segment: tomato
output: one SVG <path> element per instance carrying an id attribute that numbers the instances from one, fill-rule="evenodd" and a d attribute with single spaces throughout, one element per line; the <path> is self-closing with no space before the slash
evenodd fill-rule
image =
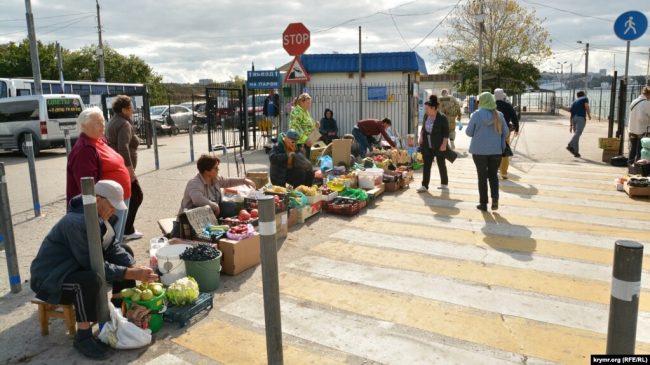
<path id="1" fill-rule="evenodd" d="M 254 219 L 254 218 L 258 218 L 259 214 L 258 209 L 252 209 L 250 213 L 250 217 Z"/>
<path id="2" fill-rule="evenodd" d="M 239 213 L 238 217 L 240 221 L 245 221 L 243 222 L 250 220 L 251 216 L 251 214 L 247 211 L 244 209 L 242 209 Z"/>

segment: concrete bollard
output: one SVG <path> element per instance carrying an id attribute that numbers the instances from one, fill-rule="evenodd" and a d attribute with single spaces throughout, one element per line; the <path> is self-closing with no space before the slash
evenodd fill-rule
<path id="1" fill-rule="evenodd" d="M 106 282 L 104 265 L 104 261 L 99 222 L 98 212 L 94 187 L 95 183 L 93 177 L 81 177 L 82 197 L 84 209 L 84 214 L 89 250 L 91 268 L 100 278 L 100 286 L 97 299 L 98 313 L 98 323 L 104 323 L 110 321 L 110 316 L 106 294 Z"/>
<path id="2" fill-rule="evenodd" d="M 11 293 L 19 293 L 22 289 L 21 280 L 18 265 L 17 254 L 15 244 L 8 191 L 7 187 L 4 162 L 0 162 L 0 212 L 2 213 L 0 216 L 0 248 L 4 247 L 6 257 Z"/>
<path id="3" fill-rule="evenodd" d="M 38 187 L 36 174 L 35 167 L 35 159 L 33 145 L 33 141 L 31 133 L 27 133 L 25 136 L 25 144 L 27 149 L 28 159 L 28 163 L 32 193 L 33 202 L 33 206 L 35 217 L 39 217 L 41 214 L 41 207 L 38 192 Z"/>
<path id="4" fill-rule="evenodd" d="M 259 230 L 261 237 L 260 243 L 264 306 L 266 335 L 267 359 L 267 364 L 283 364 L 282 334 L 281 323 L 281 314 L 279 290 L 278 267 L 276 239 L 275 210 L 274 200 L 272 196 L 260 195 L 257 197 L 259 212 Z"/>
<path id="5" fill-rule="evenodd" d="M 634 241 L 620 240 L 615 243 L 612 284 L 607 339 L 606 354 L 634 354 L 635 347 L 639 300 L 641 288 L 641 279 L 643 252 L 643 245 Z"/>
<path id="6" fill-rule="evenodd" d="M 71 139 L 70 134 L 68 129 L 64 129 L 64 136 L 66 152 L 66 156 L 69 156 L 72 147 L 71 144 Z"/>

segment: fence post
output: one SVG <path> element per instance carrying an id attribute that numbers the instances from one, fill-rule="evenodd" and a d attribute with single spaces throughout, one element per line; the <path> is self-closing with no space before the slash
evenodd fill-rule
<path id="1" fill-rule="evenodd" d="M 6 254 L 6 258 L 8 270 L 8 275 L 10 283 L 10 288 L 12 293 L 19 293 L 22 289 L 21 280 L 18 265 L 17 255 L 15 245 L 11 213 L 5 171 L 5 166 L 3 162 L 0 162 L 0 212 L 2 213 L 0 216 L 0 248 L 4 247 Z"/>
<path id="2" fill-rule="evenodd" d="M 108 322 L 110 317 L 106 295 L 106 284 L 103 254 L 95 191 L 94 187 L 95 183 L 93 177 L 81 177 L 82 197 L 84 210 L 84 214 L 87 236 L 91 269 L 97 274 L 100 279 L 100 286 L 97 299 L 98 321 L 100 323 Z"/>
<path id="3" fill-rule="evenodd" d="M 274 200 L 272 196 L 258 195 L 259 219 L 259 230 L 261 238 L 260 242 L 263 292 L 267 354 L 267 364 L 283 364 L 281 317 L 279 290 L 278 268 L 276 239 L 275 210 Z"/>
<path id="4" fill-rule="evenodd" d="M 35 159 L 34 154 L 32 134 L 28 132 L 25 136 L 25 143 L 27 151 L 28 159 L 28 163 L 30 178 L 31 189 L 32 189 L 33 206 L 35 217 L 39 217 L 41 214 L 41 208 L 39 199 L 38 190 L 37 180 L 35 168 Z"/>
<path id="5" fill-rule="evenodd" d="M 194 163 L 194 153 L 193 132 L 194 126 L 196 123 L 196 117 L 194 109 L 195 108 L 194 101 L 194 96 L 193 92 L 191 96 L 192 100 L 191 99 L 192 104 L 191 106 L 192 112 L 192 116 L 189 127 L 189 133 L 188 131 L 189 136 L 190 146 L 190 161 Z"/>
<path id="6" fill-rule="evenodd" d="M 641 282 L 643 251 L 643 245 L 635 241 L 619 240 L 615 244 L 609 317 L 606 354 L 634 354 Z"/>
<path id="7" fill-rule="evenodd" d="M 625 119 L 627 103 L 626 101 L 627 91 L 627 84 L 625 80 L 620 80 L 619 100 L 618 105 L 619 105 L 618 114 L 618 124 L 617 135 L 620 139 L 619 149 L 618 154 L 621 155 L 623 154 L 623 149 L 625 138 Z"/>

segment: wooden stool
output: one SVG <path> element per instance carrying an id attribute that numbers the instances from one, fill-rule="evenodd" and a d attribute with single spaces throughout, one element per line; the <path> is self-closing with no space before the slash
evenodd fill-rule
<path id="1" fill-rule="evenodd" d="M 35 298 L 30 301 L 38 306 L 38 312 L 41 329 L 41 334 L 44 336 L 49 334 L 49 318 L 60 318 L 65 321 L 70 335 L 76 335 L 76 322 L 75 311 L 73 305 L 68 305 L 60 304 L 58 305 L 50 304 Z"/>

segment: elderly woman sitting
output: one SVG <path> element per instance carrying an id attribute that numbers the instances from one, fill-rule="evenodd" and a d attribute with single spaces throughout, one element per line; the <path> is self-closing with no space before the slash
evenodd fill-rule
<path id="1" fill-rule="evenodd" d="M 256 188 L 255 183 L 249 179 L 241 178 L 226 178 L 218 175 L 220 159 L 204 154 L 198 158 L 197 164 L 198 174 L 189 181 L 186 186 L 178 215 L 189 209 L 209 205 L 217 218 L 220 214 L 220 205 L 222 198 L 220 189 L 242 185 L 246 185 L 254 189 Z"/>

